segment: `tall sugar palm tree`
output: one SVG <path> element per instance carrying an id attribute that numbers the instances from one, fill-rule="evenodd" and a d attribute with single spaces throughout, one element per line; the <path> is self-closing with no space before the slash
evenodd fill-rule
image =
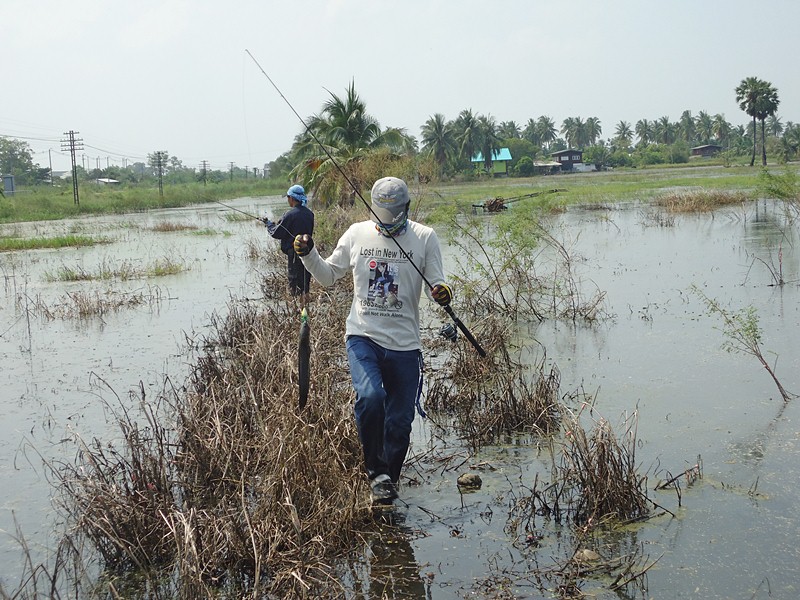
<path id="1" fill-rule="evenodd" d="M 421 129 L 423 146 L 422 150 L 432 156 L 439 166 L 440 171 L 444 169 L 450 159 L 455 156 L 457 149 L 453 128 L 451 123 L 446 122 L 445 118 L 441 113 L 437 113 L 428 119 Z"/>
<path id="2" fill-rule="evenodd" d="M 741 81 L 739 85 L 735 88 L 736 100 L 742 110 L 752 118 L 752 150 L 750 166 L 754 166 L 757 142 L 756 137 L 756 122 L 758 111 L 758 103 L 763 93 L 765 82 L 756 77 L 747 77 Z"/>
<path id="3" fill-rule="evenodd" d="M 585 124 L 586 132 L 586 143 L 593 146 L 602 133 L 602 127 L 599 118 L 595 117 L 588 117 Z"/>
<path id="4" fill-rule="evenodd" d="M 756 104 L 756 116 L 761 124 L 762 165 L 763 166 L 767 165 L 765 137 L 765 122 L 768 117 L 775 115 L 780 101 L 778 97 L 777 89 L 768 82 L 764 81 L 761 87 L 761 94 L 759 99 Z"/>

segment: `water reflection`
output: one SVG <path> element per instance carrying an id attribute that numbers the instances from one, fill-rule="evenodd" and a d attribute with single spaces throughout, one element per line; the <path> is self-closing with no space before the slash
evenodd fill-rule
<path id="1" fill-rule="evenodd" d="M 431 585 L 431 578 L 422 576 L 411 543 L 414 534 L 406 525 L 406 519 L 402 512 L 392 508 L 376 509 L 377 531 L 369 536 L 366 542 L 363 561 L 351 566 L 352 592 L 346 595 L 354 600 L 419 600 L 432 598 Z"/>

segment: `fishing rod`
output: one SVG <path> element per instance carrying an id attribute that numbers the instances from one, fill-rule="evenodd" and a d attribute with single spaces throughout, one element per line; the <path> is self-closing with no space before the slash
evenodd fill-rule
<path id="1" fill-rule="evenodd" d="M 249 50 L 245 48 L 246 52 L 283 100 L 302 124 L 307 132 L 319 146 L 337 170 L 371 214 L 378 224 L 385 228 L 386 226 L 364 198 L 355 184 L 306 122 L 300 115 Z M 442 307 L 473 346 L 482 358 L 487 354 L 469 330 L 457 316 L 449 304 Z M 394 235 L 389 235 L 403 256 L 420 276 L 431 291 L 434 286 L 430 283 L 399 242 Z"/>
<path id="2" fill-rule="evenodd" d="M 254 219 L 258 220 L 266 225 L 269 219 L 265 218 L 261 218 L 244 211 L 223 203 L 219 201 L 214 200 L 213 202 L 217 203 L 229 209 L 240 213 Z M 289 235 L 293 237 L 295 235 L 279 222 L 274 222 L 275 225 L 283 228 Z"/>

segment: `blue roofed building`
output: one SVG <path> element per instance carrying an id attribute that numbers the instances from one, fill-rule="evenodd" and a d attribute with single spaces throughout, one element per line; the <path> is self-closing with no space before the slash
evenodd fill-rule
<path id="1" fill-rule="evenodd" d="M 512 159 L 511 153 L 508 148 L 500 148 L 502 149 L 493 151 L 492 155 L 490 172 L 495 176 L 508 176 L 508 167 Z M 476 170 L 482 170 L 487 171 L 484 158 L 481 152 L 477 152 L 471 160 Z"/>

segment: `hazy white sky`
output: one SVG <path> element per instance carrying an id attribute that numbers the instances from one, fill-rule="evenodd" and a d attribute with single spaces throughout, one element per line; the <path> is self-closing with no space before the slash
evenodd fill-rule
<path id="1" fill-rule="evenodd" d="M 522 124 L 543 114 L 560 124 L 566 116 L 599 117 L 604 137 L 612 137 L 617 122 L 667 116 L 676 121 L 683 111 L 721 113 L 736 126 L 748 121 L 735 102 L 734 88 L 748 75 L 766 79 L 779 89 L 781 120 L 800 122 L 800 73 L 797 44 L 799 0 L 547 0 L 216 0 L 2 0 L 0 47 L 2 82 L 0 135 L 27 138 L 36 153 L 34 160 L 47 167 L 49 148 L 55 170 L 68 168 L 68 156 L 60 151 L 64 131 L 79 131 L 91 167 L 144 159 L 149 152 L 165 150 L 195 168 L 205 159 L 215 168 L 262 166 L 288 149 L 302 125 L 245 52 L 248 48 L 303 118 L 319 111 L 331 92 L 342 95 L 351 80 L 373 116 L 384 126 L 402 127 L 416 137 L 425 121 L 437 111 L 452 120 L 464 108 Z"/>

